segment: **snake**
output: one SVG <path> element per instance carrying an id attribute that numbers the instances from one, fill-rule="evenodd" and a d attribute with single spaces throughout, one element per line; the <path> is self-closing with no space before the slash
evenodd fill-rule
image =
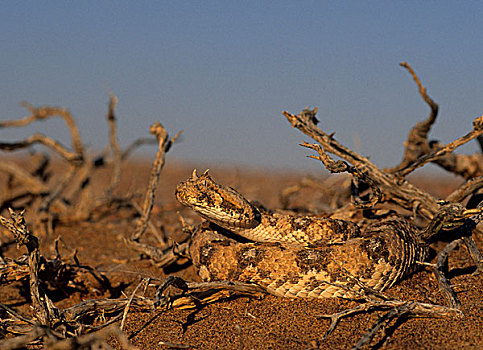
<path id="1" fill-rule="evenodd" d="M 189 246 L 189 255 L 202 281 L 235 281 L 257 285 L 270 294 L 283 297 L 298 298 L 325 298 L 336 297 L 348 299 L 360 299 L 369 294 L 383 291 L 412 273 L 427 256 L 429 248 L 418 239 L 418 228 L 410 221 L 395 213 L 362 225 L 358 222 L 318 216 L 302 216 L 273 212 L 251 203 L 241 194 L 234 189 L 217 183 L 206 170 L 201 176 L 194 170 L 192 176 L 176 186 L 175 196 L 181 204 L 190 208 L 206 220 L 194 229 Z"/>

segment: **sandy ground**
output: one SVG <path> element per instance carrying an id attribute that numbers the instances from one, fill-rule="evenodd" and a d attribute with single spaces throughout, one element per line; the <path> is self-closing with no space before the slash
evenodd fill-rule
<path id="1" fill-rule="evenodd" d="M 128 316 L 125 330 L 135 345 L 143 349 L 166 349 L 160 342 L 173 343 L 199 349 L 217 348 L 230 349 L 271 349 L 351 348 L 381 315 L 380 312 L 356 315 L 343 320 L 327 339 L 322 338 L 330 322 L 320 316 L 356 306 L 355 302 L 334 299 L 320 300 L 296 300 L 267 296 L 261 299 L 242 297 L 205 306 L 197 310 L 172 310 L 158 313 L 132 312 Z M 449 262 L 449 276 L 461 302 L 464 318 L 418 318 L 404 319 L 388 330 L 384 338 L 378 337 L 370 344 L 392 349 L 413 348 L 430 349 L 483 349 L 483 274 L 474 275 L 474 267 L 464 247 L 451 254 Z M 123 239 L 133 232 L 135 221 L 125 219 L 121 213 L 112 213 L 97 223 L 83 224 L 61 224 L 55 230 L 69 248 L 76 248 L 81 262 L 95 267 L 107 275 L 114 286 L 121 286 L 117 289 L 129 295 L 143 276 L 163 280 L 168 272 L 155 267 L 149 260 L 139 260 L 139 255 L 124 244 Z M 279 191 L 301 180 L 302 174 L 236 169 L 219 169 L 211 166 L 211 173 L 218 181 L 236 188 L 251 200 L 257 200 L 269 208 L 280 208 Z M 169 159 L 161 177 L 153 219 L 157 226 L 163 226 L 167 234 L 175 238 L 181 229 L 177 211 L 190 222 L 196 223 L 201 221 L 192 213 L 175 202 L 174 191 L 176 184 L 190 175 L 193 166 L 169 164 Z M 444 304 L 444 300 L 438 291 L 437 283 L 429 270 L 422 270 L 388 290 L 387 294 L 406 300 Z M 143 192 L 148 181 L 150 170 L 149 164 L 132 162 L 124 168 L 120 192 Z M 302 191 L 289 202 L 292 207 L 305 207 L 316 211 L 326 209 L 326 201 L 320 193 L 313 190 Z M 443 196 L 451 192 L 461 181 L 457 179 L 438 180 L 421 178 L 414 180 L 423 187 Z M 0 298 L 2 303 L 21 309 L 26 299 L 19 285 L 12 285 L 8 288 L 0 287 Z M 117 297 L 109 293 L 83 295 L 76 293 L 59 297 L 55 304 L 63 307 L 91 298 Z M 187 280 L 198 280 L 193 267 L 187 267 L 173 273 Z M 42 253 L 47 256 L 53 255 L 52 240 L 43 240 Z M 4 254 L 13 257 L 21 254 L 11 245 Z M 144 240 L 156 245 L 156 241 L 148 232 Z M 147 295 L 153 295 L 155 288 L 148 288 Z M 483 249 L 480 238 L 476 243 Z"/>

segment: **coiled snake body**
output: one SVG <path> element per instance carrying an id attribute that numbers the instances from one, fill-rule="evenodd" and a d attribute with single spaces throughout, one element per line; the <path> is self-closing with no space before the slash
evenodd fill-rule
<path id="1" fill-rule="evenodd" d="M 206 281 L 230 280 L 257 284 L 270 293 L 278 296 L 315 298 L 338 297 L 355 299 L 360 298 L 370 290 L 381 291 L 389 287 L 414 270 L 417 262 L 426 259 L 427 247 L 418 243 L 416 226 L 396 214 L 361 228 L 355 223 L 342 220 L 304 216 L 300 217 L 271 213 L 252 205 L 240 194 L 233 189 L 217 184 L 206 172 L 199 176 L 194 172 L 191 178 L 179 184 L 176 190 L 176 196 L 179 202 L 191 208 L 210 223 L 201 224 L 192 236 L 189 252 L 201 278 Z M 242 237 L 254 242 L 243 243 L 229 236 Z"/>

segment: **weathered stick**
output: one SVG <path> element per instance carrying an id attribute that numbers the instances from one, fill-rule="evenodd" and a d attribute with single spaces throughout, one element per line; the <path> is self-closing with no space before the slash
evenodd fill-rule
<path id="1" fill-rule="evenodd" d="M 33 176 L 26 171 L 14 163 L 6 161 L 2 161 L 0 164 L 0 171 L 5 172 L 14 177 L 26 186 L 32 194 L 37 195 L 44 194 L 49 192 L 49 187 L 39 179 Z"/>
<path id="2" fill-rule="evenodd" d="M 6 121 L 0 121 L 0 128 L 9 127 L 20 127 L 25 126 L 37 120 L 44 120 L 56 116 L 62 117 L 70 131 L 72 142 L 72 147 L 79 157 L 83 158 L 84 152 L 79 130 L 78 129 L 74 119 L 71 114 L 66 108 L 54 107 L 50 106 L 34 107 L 25 101 L 22 105 L 30 111 L 31 115 L 22 119 Z"/>
<path id="3" fill-rule="evenodd" d="M 122 155 L 117 139 L 116 117 L 114 112 L 116 108 L 118 103 L 118 99 L 115 95 L 111 93 L 108 107 L 108 111 L 106 116 L 108 123 L 110 132 L 109 133 L 110 147 L 112 152 L 113 158 L 113 171 L 110 185 L 105 191 L 107 196 L 110 196 L 115 187 L 117 186 L 120 180 Z"/>
<path id="4" fill-rule="evenodd" d="M 36 318 L 41 325 L 50 325 L 51 317 L 51 312 L 55 311 L 53 304 L 45 293 L 39 287 L 39 281 L 38 277 L 40 256 L 38 239 L 30 233 L 25 223 L 23 216 L 24 212 L 17 212 L 10 210 L 11 220 L 0 216 L 0 223 L 13 234 L 18 245 L 25 245 L 28 251 L 29 259 L 29 272 L 30 278 L 29 282 L 30 288 L 30 294 L 32 299 L 33 307 L 36 313 Z"/>
<path id="5" fill-rule="evenodd" d="M 124 160 L 128 158 L 135 149 L 143 145 L 153 145 L 157 144 L 157 140 L 150 138 L 139 138 L 134 141 L 128 146 L 125 149 L 122 153 L 122 160 Z"/>
<path id="6" fill-rule="evenodd" d="M 57 141 L 47 136 L 43 135 L 39 133 L 36 133 L 24 140 L 15 142 L 0 142 L 0 150 L 13 151 L 19 149 L 26 148 L 32 145 L 39 143 L 44 145 L 50 148 L 56 152 L 62 157 L 66 160 L 70 162 L 76 162 L 84 160 L 82 155 L 74 152 L 71 152 Z"/>
<path id="7" fill-rule="evenodd" d="M 136 230 L 129 240 L 137 241 L 145 231 L 149 224 L 149 220 L 153 205 L 160 174 L 165 162 L 165 154 L 170 148 L 173 142 L 178 138 L 182 131 L 178 132 L 173 138 L 169 139 L 166 129 L 162 126 L 160 122 L 157 122 L 152 125 L 150 130 L 151 134 L 155 135 L 159 143 L 158 151 L 156 157 L 152 170 L 147 192 L 145 198 L 143 208 L 143 214 L 138 223 Z"/>
<path id="8" fill-rule="evenodd" d="M 431 109 L 430 114 L 426 120 L 417 123 L 409 132 L 405 146 L 404 156 L 400 164 L 388 170 L 387 172 L 396 173 L 400 176 L 405 176 L 426 162 L 431 161 L 437 164 L 446 170 L 463 177 L 467 179 L 474 177 L 483 175 L 483 155 L 479 153 L 468 155 L 458 155 L 450 153 L 449 147 L 445 152 L 440 152 L 446 147 L 435 141 L 429 141 L 428 136 L 430 130 L 436 119 L 438 112 L 438 104 L 433 101 L 430 97 L 411 66 L 407 63 L 403 61 L 400 65 L 408 70 L 416 83 L 421 96 Z M 481 135 L 477 137 L 481 146 Z M 419 165 L 413 163 L 423 161 Z M 427 157 L 425 160 L 419 159 L 423 157 Z M 433 154 L 433 157 L 429 157 L 428 154 Z"/>
<path id="9" fill-rule="evenodd" d="M 361 199 L 358 188 L 352 182 L 351 191 L 351 197 L 353 205 L 359 209 L 372 208 L 381 200 L 382 196 L 381 192 L 378 187 L 367 174 L 364 173 L 355 167 L 349 166 L 346 162 L 340 161 L 334 161 L 323 149 L 319 144 L 310 144 L 305 142 L 300 145 L 315 150 L 318 154 L 318 156 L 308 156 L 311 158 L 320 160 L 331 173 L 335 173 L 348 172 L 357 180 L 368 184 L 371 188 L 372 192 L 368 200 Z"/>
<path id="10" fill-rule="evenodd" d="M 418 168 L 430 162 L 433 162 L 448 154 L 452 152 L 457 148 L 483 134 L 483 115 L 476 118 L 473 123 L 473 128 L 470 132 L 463 136 L 435 150 L 428 154 L 422 156 L 418 158 L 411 164 L 395 172 L 395 175 L 399 177 L 404 177 Z"/>
<path id="11" fill-rule="evenodd" d="M 412 211 L 416 205 L 418 208 L 418 212 L 425 218 L 430 219 L 438 210 L 439 206 L 436 199 L 432 196 L 416 187 L 403 179 L 398 179 L 393 175 L 381 170 L 367 158 L 360 155 L 344 146 L 334 139 L 332 135 L 329 135 L 316 126 L 318 121 L 315 117 L 317 109 L 312 110 L 304 110 L 300 114 L 296 115 L 283 111 L 283 114 L 294 128 L 298 129 L 315 140 L 323 147 L 326 152 L 332 153 L 344 159 L 372 179 L 375 185 L 381 190 L 382 196 L 381 200 L 394 202 L 402 207 Z"/>
<path id="12" fill-rule="evenodd" d="M 428 104 L 431 110 L 430 114 L 426 120 L 417 123 L 410 131 L 405 145 L 405 149 L 403 158 L 400 164 L 395 167 L 388 170 L 389 172 L 393 173 L 405 168 L 414 162 L 416 159 L 430 151 L 428 143 L 428 134 L 437 117 L 439 106 L 430 97 L 411 66 L 405 62 L 400 63 L 400 65 L 408 70 L 411 75 L 418 86 L 419 92 L 424 101 Z"/>
<path id="13" fill-rule="evenodd" d="M 459 246 L 462 242 L 462 240 L 458 239 L 446 245 L 446 247 L 438 253 L 436 265 L 434 271 L 437 278 L 440 289 L 442 293 L 448 301 L 449 307 L 459 309 L 460 307 L 460 303 L 457 298 L 456 295 L 451 287 L 449 280 L 446 277 L 444 271 L 447 261 L 449 253 Z"/>

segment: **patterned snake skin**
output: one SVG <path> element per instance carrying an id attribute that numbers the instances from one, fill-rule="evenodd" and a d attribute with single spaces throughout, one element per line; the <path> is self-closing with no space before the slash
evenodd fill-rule
<path id="1" fill-rule="evenodd" d="M 336 297 L 355 299 L 361 298 L 369 290 L 381 291 L 388 288 L 415 269 L 417 262 L 426 259 L 427 247 L 418 244 L 417 228 L 407 220 L 395 215 L 374 222 L 362 228 L 350 221 L 306 216 L 300 217 L 271 213 L 254 206 L 234 189 L 217 184 L 206 172 L 199 177 L 194 171 L 190 179 L 179 184 L 176 190 L 176 196 L 179 202 L 191 208 L 208 221 L 197 228 L 190 243 L 190 254 L 201 278 L 206 281 L 230 280 L 257 284 L 270 293 L 278 296 L 315 298 Z"/>

